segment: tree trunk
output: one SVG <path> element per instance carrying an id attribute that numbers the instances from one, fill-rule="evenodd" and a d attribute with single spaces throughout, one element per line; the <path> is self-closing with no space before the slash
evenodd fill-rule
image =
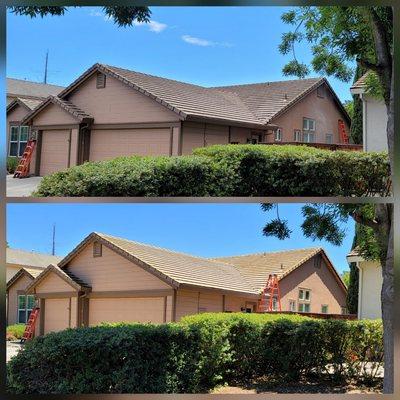
<path id="1" fill-rule="evenodd" d="M 393 393 L 394 387 L 394 332 L 393 328 L 394 290 L 394 266 L 393 233 L 392 221 L 393 219 L 393 205 L 389 204 L 378 204 L 376 207 L 376 216 L 379 223 L 379 227 L 377 233 L 377 238 L 381 244 L 386 244 L 386 246 L 380 248 L 387 248 L 387 251 L 383 251 L 381 256 L 382 276 L 383 280 L 381 294 L 381 304 L 383 327 L 384 332 L 383 336 L 384 344 L 384 376 L 383 393 Z"/>

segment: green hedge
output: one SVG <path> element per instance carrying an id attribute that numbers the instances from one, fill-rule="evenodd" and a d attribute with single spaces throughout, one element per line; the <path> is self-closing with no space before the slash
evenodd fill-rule
<path id="1" fill-rule="evenodd" d="M 7 340 L 14 340 L 21 339 L 25 330 L 25 324 L 15 324 L 7 326 L 6 331 L 6 336 Z"/>
<path id="2" fill-rule="evenodd" d="M 243 314 L 244 313 L 220 314 L 212 313 L 186 317 L 178 324 L 152 325 L 130 325 L 120 324 L 67 330 L 37 338 L 27 343 L 26 348 L 10 361 L 7 368 L 9 392 L 16 393 L 193 393 L 206 392 L 218 385 L 228 383 L 232 385 L 266 377 L 294 380 L 311 376 L 329 376 L 338 380 L 356 380 L 367 384 L 375 382 L 377 369 L 382 366 L 383 352 L 382 321 L 353 321 L 312 319 L 304 316 Z"/>
<path id="3" fill-rule="evenodd" d="M 181 324 L 198 328 L 201 334 L 201 360 L 200 371 L 201 383 L 204 387 L 227 382 L 231 384 L 241 383 L 268 375 L 293 380 L 312 374 L 325 374 L 329 371 L 332 377 L 338 379 L 354 379 L 369 383 L 375 380 L 377 371 L 383 360 L 383 334 L 381 321 L 353 321 L 313 319 L 301 316 L 236 314 L 203 314 L 184 318 Z"/>
<path id="4" fill-rule="evenodd" d="M 387 195 L 386 190 L 389 174 L 389 166 L 387 154 L 322 150 L 305 146 L 225 145 L 219 145 L 196 149 L 193 156 L 167 157 L 121 157 L 110 161 L 92 162 L 47 176 L 42 181 L 34 196 L 195 196 L 362 196 L 374 194 Z"/>
<path id="5" fill-rule="evenodd" d="M 11 174 L 15 174 L 14 173 L 19 163 L 19 158 L 17 157 L 7 157 L 7 161 L 6 165 L 7 169 L 7 173 Z"/>
<path id="6" fill-rule="evenodd" d="M 25 349 L 19 352 L 8 364 L 8 388 L 11 393 L 23 394 L 116 393 L 166 393 L 181 392 L 190 393 L 198 391 L 197 369 L 199 354 L 198 347 L 199 337 L 195 330 L 174 325 L 119 325 L 72 329 L 39 337 L 27 343 Z"/>

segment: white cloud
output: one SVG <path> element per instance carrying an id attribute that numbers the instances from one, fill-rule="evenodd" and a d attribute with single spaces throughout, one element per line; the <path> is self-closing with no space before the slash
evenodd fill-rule
<path id="1" fill-rule="evenodd" d="M 100 12 L 95 10 L 91 10 L 89 14 L 90 16 L 97 17 L 103 17 L 103 13 Z"/>
<path id="2" fill-rule="evenodd" d="M 168 25 L 157 21 L 151 20 L 147 23 L 143 22 L 134 21 L 134 25 L 137 26 L 147 26 L 151 32 L 159 33 L 166 29 L 168 26 Z"/>
<path id="3" fill-rule="evenodd" d="M 198 46 L 205 47 L 215 46 L 228 47 L 232 47 L 233 45 L 229 43 L 225 42 L 216 42 L 191 36 L 189 35 L 184 35 L 180 38 L 187 43 Z"/>

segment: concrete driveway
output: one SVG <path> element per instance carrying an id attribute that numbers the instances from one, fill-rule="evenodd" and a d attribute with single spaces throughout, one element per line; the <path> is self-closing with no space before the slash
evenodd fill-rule
<path id="1" fill-rule="evenodd" d="M 37 188 L 39 184 L 43 177 L 32 177 L 19 179 L 17 178 L 13 178 L 13 175 L 7 175 L 6 187 L 7 193 L 7 197 L 29 197 Z"/>
<path id="2" fill-rule="evenodd" d="M 11 358 L 18 354 L 18 352 L 22 349 L 23 345 L 19 342 L 21 341 L 7 341 L 6 344 L 6 361 L 9 362 Z"/>

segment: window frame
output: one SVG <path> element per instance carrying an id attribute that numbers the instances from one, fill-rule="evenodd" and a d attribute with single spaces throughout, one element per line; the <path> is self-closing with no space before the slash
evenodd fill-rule
<path id="1" fill-rule="evenodd" d="M 315 132 L 309 131 L 303 131 L 303 142 L 306 143 L 315 143 Z M 312 137 L 312 141 L 311 139 Z"/>
<path id="2" fill-rule="evenodd" d="M 8 156 L 11 157 L 16 157 L 20 158 L 23 154 L 27 143 L 29 141 L 30 127 L 27 125 L 19 125 L 13 124 L 11 123 L 9 127 L 9 141 Z M 13 128 L 16 128 L 17 132 L 17 140 L 12 140 L 12 134 Z M 11 150 L 12 144 L 16 144 L 16 155 L 11 155 Z M 26 128 L 26 140 L 21 140 L 22 131 L 25 130 Z M 22 150 L 21 148 L 21 144 L 25 144 Z"/>
<path id="3" fill-rule="evenodd" d="M 310 313 L 311 306 L 310 303 L 299 302 L 298 307 L 298 312 L 305 313 Z M 307 306 L 308 310 L 309 311 L 305 310 L 305 309 Z M 299 309 L 302 308 L 303 308 L 303 309 Z"/>
<path id="4" fill-rule="evenodd" d="M 296 312 L 296 300 L 292 299 L 289 299 L 289 311 L 294 312 Z M 293 304 L 293 308 L 292 306 Z"/>
<path id="5" fill-rule="evenodd" d="M 30 314 L 35 307 L 35 295 L 19 294 L 17 296 L 17 323 L 26 324 L 29 318 Z M 24 298 L 24 306 L 22 309 L 20 306 L 20 298 Z M 32 308 L 28 308 L 29 303 L 29 299 L 33 299 L 33 301 Z M 22 312 L 24 316 L 24 321 L 21 321 L 20 316 Z"/>
<path id="6" fill-rule="evenodd" d="M 316 130 L 316 123 L 315 119 L 310 118 L 306 117 L 303 117 L 303 133 L 304 131 L 311 132 L 315 132 Z M 313 129 L 310 128 L 310 124 L 311 120 L 313 124 Z M 305 128 L 305 122 L 307 122 L 307 128 Z"/>
<path id="7" fill-rule="evenodd" d="M 333 135 L 332 133 L 328 133 L 327 132 L 326 137 L 325 139 L 327 144 L 333 144 Z M 328 137 L 330 137 L 330 141 L 328 141 Z"/>
<path id="8" fill-rule="evenodd" d="M 321 307 L 321 314 L 328 314 L 328 312 L 329 308 L 327 304 L 322 304 Z M 326 307 L 326 312 L 323 311 L 324 307 Z"/>
<path id="9" fill-rule="evenodd" d="M 274 133 L 274 141 L 277 142 L 282 142 L 282 128 L 277 128 Z"/>
<path id="10" fill-rule="evenodd" d="M 294 129 L 294 142 L 300 142 L 298 143 L 302 142 L 302 133 L 300 129 Z M 298 135 L 298 139 L 297 137 Z"/>

